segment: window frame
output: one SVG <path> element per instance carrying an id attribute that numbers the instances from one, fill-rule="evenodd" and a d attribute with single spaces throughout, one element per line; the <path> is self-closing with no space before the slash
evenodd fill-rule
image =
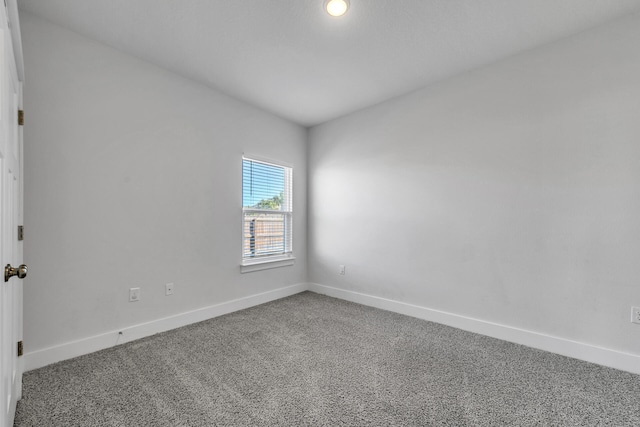
<path id="1" fill-rule="evenodd" d="M 241 161 L 241 213 L 240 217 L 241 221 L 241 261 L 240 263 L 241 273 L 244 273 L 287 266 L 295 265 L 295 258 L 293 250 L 293 222 L 294 218 L 293 197 L 293 165 L 285 162 L 275 160 L 261 156 L 243 153 Z M 288 194 L 284 195 L 285 199 L 290 207 L 290 210 L 280 210 L 258 209 L 245 208 L 244 203 L 244 161 L 250 161 L 276 167 L 285 169 L 285 193 L 288 189 Z M 286 231 L 283 236 L 284 240 L 284 253 L 279 253 L 271 255 L 265 255 L 253 258 L 245 257 L 245 212 L 266 213 L 284 213 Z M 286 182 L 288 178 L 289 186 Z M 290 237 L 286 238 L 289 233 Z"/>

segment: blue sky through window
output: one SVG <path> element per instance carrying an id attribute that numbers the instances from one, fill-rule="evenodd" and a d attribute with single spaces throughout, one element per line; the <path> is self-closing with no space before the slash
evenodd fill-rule
<path id="1" fill-rule="evenodd" d="M 283 167 L 256 162 L 247 159 L 243 159 L 243 191 L 242 195 L 243 201 L 243 207 L 252 208 L 261 201 L 272 199 L 277 196 L 278 198 L 284 193 L 285 183 L 285 171 Z"/>

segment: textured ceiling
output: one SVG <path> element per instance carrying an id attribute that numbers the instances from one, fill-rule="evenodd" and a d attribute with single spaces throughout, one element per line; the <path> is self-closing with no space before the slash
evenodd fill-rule
<path id="1" fill-rule="evenodd" d="M 332 18 L 322 10 L 321 0 L 19 0 L 20 10 L 38 15 L 60 25 L 306 126 L 317 124 L 519 52 L 584 30 L 624 15 L 640 11 L 640 0 L 352 0 L 348 14 L 340 18 Z"/>

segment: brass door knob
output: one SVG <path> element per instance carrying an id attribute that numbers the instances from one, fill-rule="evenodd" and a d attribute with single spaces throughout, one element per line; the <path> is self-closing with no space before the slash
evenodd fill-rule
<path id="1" fill-rule="evenodd" d="M 8 282 L 9 278 L 13 277 L 14 276 L 18 276 L 19 279 L 23 279 L 27 274 L 28 269 L 26 265 L 24 264 L 23 264 L 16 268 L 12 267 L 9 263 L 5 267 L 5 282 Z"/>

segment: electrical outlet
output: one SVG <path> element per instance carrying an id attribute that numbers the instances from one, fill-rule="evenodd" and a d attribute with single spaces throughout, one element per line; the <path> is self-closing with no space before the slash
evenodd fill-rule
<path id="1" fill-rule="evenodd" d="M 640 324 L 640 307 L 632 307 L 632 313 L 631 322 L 636 324 Z"/>
<path id="2" fill-rule="evenodd" d="M 165 288 L 165 294 L 166 296 L 173 295 L 174 293 L 174 283 L 166 283 Z"/>
<path id="3" fill-rule="evenodd" d="M 130 288 L 129 301 L 130 302 L 136 302 L 140 300 L 141 293 L 141 289 L 138 287 L 136 288 Z"/>
<path id="4" fill-rule="evenodd" d="M 341 275 L 345 275 L 345 265 L 339 265 L 339 274 Z"/>

